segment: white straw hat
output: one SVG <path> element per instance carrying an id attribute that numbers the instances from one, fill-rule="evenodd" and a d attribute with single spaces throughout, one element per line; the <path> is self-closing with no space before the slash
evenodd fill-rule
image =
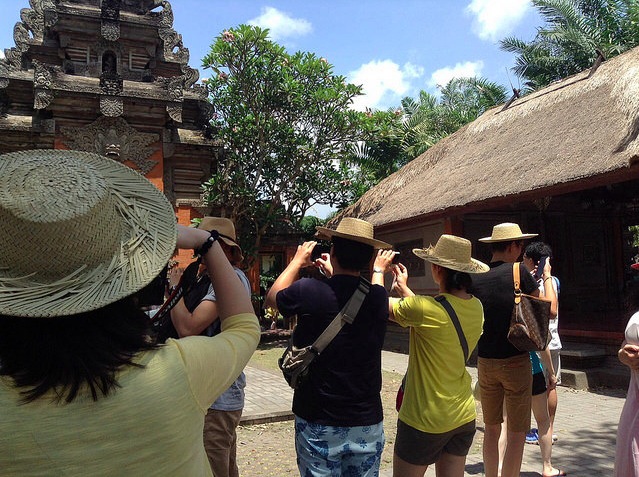
<path id="1" fill-rule="evenodd" d="M 315 227 L 320 237 L 329 239 L 335 236 L 370 245 L 377 249 L 391 249 L 392 245 L 374 238 L 374 232 L 373 225 L 366 221 L 355 218 L 347 217 L 342 219 L 335 230 L 324 227 Z"/>
<path id="2" fill-rule="evenodd" d="M 523 234 L 518 224 L 512 223 L 501 223 L 493 227 L 492 234 L 490 237 L 479 238 L 479 241 L 486 243 L 523 240 L 535 237 L 539 234 Z"/>
<path id="3" fill-rule="evenodd" d="M 413 249 L 413 253 L 417 256 L 434 264 L 453 270 L 469 273 L 483 273 L 489 271 L 489 266 L 482 262 L 471 257 L 471 242 L 467 239 L 451 235 L 444 234 L 439 239 L 435 246 L 432 245 L 425 249 Z"/>
<path id="4" fill-rule="evenodd" d="M 161 271 L 173 254 L 176 245 L 177 231 L 173 208 L 163 194 L 144 177 L 125 165 L 96 154 L 76 151 L 50 150 L 34 150 L 0 155 L 0 314 L 13 316 L 50 317 L 76 314 L 97 309 L 137 292 L 152 281 Z"/>

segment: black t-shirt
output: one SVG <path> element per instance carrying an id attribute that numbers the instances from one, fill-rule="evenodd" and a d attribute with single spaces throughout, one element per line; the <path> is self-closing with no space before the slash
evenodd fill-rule
<path id="1" fill-rule="evenodd" d="M 386 290 L 378 285 L 372 285 L 369 292 L 352 324 L 345 324 L 337 335 L 311 365 L 307 381 L 294 392 L 293 413 L 307 421 L 325 425 L 351 427 L 377 424 L 383 420 L 381 397 L 381 355 L 388 315 L 388 298 Z M 278 310 L 285 316 L 298 315 L 298 320 L 294 335 L 294 343 L 298 348 L 312 344 L 339 312 L 353 294 L 359 282 L 358 276 L 338 275 L 324 282 L 316 279 L 300 279 L 276 295 Z"/>
<path id="2" fill-rule="evenodd" d="M 483 332 L 478 343 L 478 356 L 484 358 L 502 359 L 526 353 L 519 350 L 508 341 L 507 336 L 514 303 L 513 264 L 499 261 L 490 263 L 490 271 L 473 276 L 472 292 L 482 303 L 484 310 L 484 321 Z M 520 287 L 523 293 L 530 294 L 538 289 L 537 284 L 524 264 L 520 262 L 520 275 L 521 283 Z"/>

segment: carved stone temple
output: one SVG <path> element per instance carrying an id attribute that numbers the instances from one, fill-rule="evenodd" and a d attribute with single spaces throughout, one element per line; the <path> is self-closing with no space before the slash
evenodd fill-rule
<path id="1" fill-rule="evenodd" d="M 198 84 L 199 72 L 188 66 L 189 52 L 182 43 L 182 36 L 174 30 L 171 4 L 167 1 L 151 0 L 29 0 L 30 8 L 22 9 L 14 29 L 15 47 L 5 50 L 5 59 L 0 60 L 0 153 L 39 148 L 69 149 L 95 152 L 122 162 L 142 173 L 164 192 L 175 206 L 181 223 L 188 223 L 193 216 L 201 216 L 200 186 L 211 174 L 221 149 L 209 124 L 214 109 L 207 101 L 207 88 Z"/>

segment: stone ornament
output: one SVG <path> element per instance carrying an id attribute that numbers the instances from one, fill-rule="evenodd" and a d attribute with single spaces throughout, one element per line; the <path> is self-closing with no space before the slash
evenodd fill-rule
<path id="1" fill-rule="evenodd" d="M 107 96 L 100 96 L 100 111 L 104 116 L 109 117 L 118 117 L 123 115 L 124 104 L 122 98 L 113 97 Z"/>
<path id="2" fill-rule="evenodd" d="M 156 151 L 149 145 L 159 141 L 159 134 L 143 133 L 138 131 L 132 127 L 121 117 L 109 117 L 103 116 L 88 126 L 79 128 L 65 127 L 60 130 L 65 137 L 64 143 L 73 150 L 93 152 L 110 157 L 121 162 L 131 161 L 143 174 L 147 174 L 157 165 L 157 161 L 147 159 Z"/>

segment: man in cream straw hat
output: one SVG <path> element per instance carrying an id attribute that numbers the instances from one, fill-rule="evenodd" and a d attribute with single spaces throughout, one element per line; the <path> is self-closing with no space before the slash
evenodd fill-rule
<path id="1" fill-rule="evenodd" d="M 240 422 L 245 400 L 246 377 L 243 371 L 235 381 L 208 409 L 204 426 L 204 444 L 213 474 L 217 477 L 238 477 L 239 473 L 236 459 L 237 437 L 236 429 Z M 208 277 L 206 267 L 202 265 L 201 276 L 196 286 L 174 306 L 170 313 L 172 321 L 180 337 L 199 335 L 214 336 L 221 332 L 216 293 Z M 249 297 L 251 296 L 250 282 L 240 267 L 243 257 L 241 249 L 237 242 L 235 227 L 233 221 L 228 218 L 205 216 L 198 225 L 199 230 L 216 230 L 219 234 L 219 242 L 226 256 Z M 169 283 L 174 286 L 179 281 L 182 269 L 171 270 Z"/>
<path id="2" fill-rule="evenodd" d="M 492 235 L 478 240 L 491 245 L 492 255 L 489 272 L 477 277 L 473 284 L 472 291 L 483 304 L 485 318 L 483 332 L 478 344 L 478 375 L 485 428 L 483 451 L 485 473 L 487 477 L 497 477 L 499 464 L 498 442 L 503 418 L 503 406 L 505 401 L 507 420 L 507 446 L 503 461 L 501 477 L 514 477 L 519 475 L 522 460 L 526 434 L 530 427 L 532 383 L 532 371 L 528 352 L 521 352 L 508 341 L 507 337 L 513 306 L 513 264 L 521 256 L 525 240 L 538 235 L 533 233 L 523 233 L 517 223 L 501 223 L 493 227 Z M 523 263 L 519 263 L 522 293 L 538 296 L 539 292 L 537 284 Z"/>
<path id="3" fill-rule="evenodd" d="M 132 476 L 165 475 L 212 476 L 202 440 L 204 410 L 232 383 L 247 363 L 259 341 L 259 326 L 249 299 L 218 242 L 219 233 L 176 225 L 174 209 L 162 193 L 140 174 L 113 159 L 80 151 L 36 150 L 0 155 L 0 384 L 0 474 L 5 475 L 123 475 Z M 159 346 L 149 339 L 149 319 L 131 296 L 153 280 L 166 265 L 176 247 L 195 250 L 213 274 L 223 332 L 212 338 L 170 340 Z"/>
<path id="4" fill-rule="evenodd" d="M 471 379 L 464 365 L 482 333 L 483 311 L 481 302 L 467 292 L 472 283 L 471 276 L 488 272 L 488 265 L 471 258 L 471 242 L 458 236 L 443 234 L 435 245 L 424 249 L 414 249 L 413 253 L 431 264 L 432 277 L 440 292 L 436 297 L 415 295 L 407 285 L 408 272 L 401 263 L 391 268 L 395 278 L 393 288 L 402 298 L 391 298 L 389 305 L 390 318 L 403 327 L 410 327 L 409 365 L 404 383 L 404 394 L 399 413 L 393 460 L 394 475 L 424 475 L 429 465 L 436 464 L 436 475 L 463 476 L 466 457 L 475 433 L 476 410 L 471 388 Z M 381 265 L 385 270 L 391 267 L 392 256 L 383 252 L 382 257 L 386 259 Z M 375 275 L 372 281 L 383 285 L 383 275 Z"/>
<path id="5" fill-rule="evenodd" d="M 380 397 L 381 385 L 381 352 L 386 328 L 388 309 L 388 298 L 386 290 L 382 286 L 372 285 L 352 323 L 345 324 L 326 348 L 311 364 L 305 381 L 294 391 L 293 410 L 295 417 L 295 439 L 300 475 L 347 475 L 373 477 L 378 475 L 384 443 L 382 402 Z M 299 348 L 313 344 L 353 295 L 360 283 L 360 271 L 370 265 L 375 249 L 391 248 L 390 244 L 374 239 L 373 224 L 356 218 L 343 218 L 335 230 L 317 226 L 318 233 L 331 240 L 330 256 L 311 262 L 311 252 L 318 242 L 312 241 L 300 245 L 292 261 L 277 279 L 267 294 L 265 306 L 277 308 L 284 316 L 298 315 L 298 323 L 293 336 L 293 344 Z M 301 268 L 315 265 L 322 268 L 329 279 L 325 281 L 312 278 L 297 279 Z"/>

